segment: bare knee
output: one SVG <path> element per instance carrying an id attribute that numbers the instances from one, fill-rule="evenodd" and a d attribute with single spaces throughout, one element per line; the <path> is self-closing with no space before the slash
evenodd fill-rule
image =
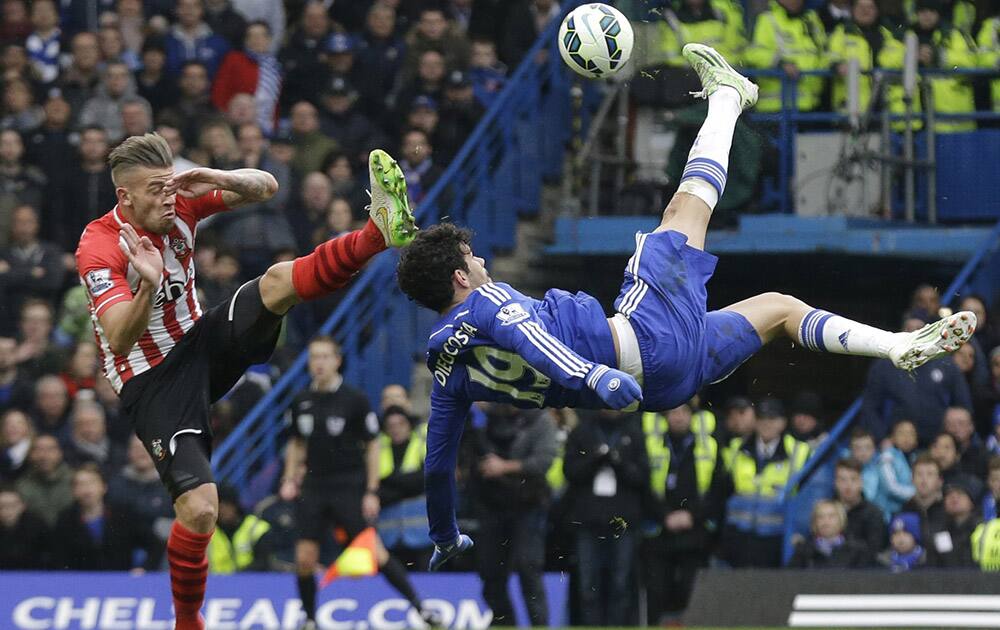
<path id="1" fill-rule="evenodd" d="M 315 541 L 307 540 L 301 540 L 296 543 L 295 554 L 296 570 L 298 575 L 303 576 L 310 576 L 314 574 L 319 561 L 319 546 Z"/>
<path id="2" fill-rule="evenodd" d="M 277 263 L 268 268 L 261 278 L 259 284 L 259 288 L 262 300 L 266 308 L 273 313 L 283 314 L 300 301 L 295 291 L 292 276 L 293 261 Z"/>
<path id="3" fill-rule="evenodd" d="M 778 292 L 769 292 L 759 295 L 761 299 L 765 300 L 776 309 L 791 314 L 795 313 L 804 309 L 808 310 L 809 306 L 804 302 L 796 297 Z"/>
<path id="4" fill-rule="evenodd" d="M 214 530 L 218 514 L 218 496 L 215 484 L 203 484 L 181 495 L 175 503 L 175 510 L 179 521 L 188 529 L 197 533 L 209 533 Z"/>

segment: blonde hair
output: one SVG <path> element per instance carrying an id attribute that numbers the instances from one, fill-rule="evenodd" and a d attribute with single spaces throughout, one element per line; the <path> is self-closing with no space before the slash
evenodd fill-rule
<path id="1" fill-rule="evenodd" d="M 846 528 L 847 520 L 846 508 L 838 501 L 827 499 L 821 499 L 814 504 L 810 521 L 810 528 L 815 534 L 816 523 L 819 511 L 822 507 L 832 507 L 837 514 L 838 519 L 840 523 L 840 530 L 841 534 Z"/>
<path id="2" fill-rule="evenodd" d="M 165 139 L 154 131 L 140 136 L 132 136 L 128 138 L 111 151 L 108 159 L 111 171 L 112 179 L 116 187 L 123 172 L 134 167 L 161 168 L 171 167 L 173 163 L 172 152 L 169 145 Z"/>

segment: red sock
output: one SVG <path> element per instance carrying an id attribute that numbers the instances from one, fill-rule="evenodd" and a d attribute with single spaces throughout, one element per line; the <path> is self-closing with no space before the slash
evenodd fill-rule
<path id="1" fill-rule="evenodd" d="M 176 630 L 204 630 L 204 625 L 200 618 L 199 611 L 204 601 L 208 566 L 205 552 L 213 533 L 199 534 L 189 530 L 175 519 L 167 544 L 167 553 L 176 620 Z"/>
<path id="2" fill-rule="evenodd" d="M 311 254 L 295 259 L 293 263 L 292 274 L 293 285 L 297 295 L 303 300 L 309 300 L 321 297 L 347 284 L 353 275 L 362 268 L 367 261 L 376 254 L 386 249 L 383 237 L 373 222 L 369 220 L 363 229 L 351 232 L 321 244 Z"/>

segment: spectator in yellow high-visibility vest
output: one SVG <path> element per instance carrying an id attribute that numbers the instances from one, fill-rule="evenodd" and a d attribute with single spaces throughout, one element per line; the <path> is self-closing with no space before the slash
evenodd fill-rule
<path id="1" fill-rule="evenodd" d="M 798 82 L 796 105 L 800 111 L 810 111 L 818 107 L 823 87 L 823 77 L 799 77 L 803 71 L 820 70 L 829 66 L 826 50 L 826 35 L 824 26 L 815 12 L 805 8 L 804 0 L 771 0 L 768 10 L 760 14 L 756 20 L 750 45 L 746 50 L 744 57 L 747 65 L 754 68 L 782 70 L 787 77 Z M 763 112 L 775 112 L 781 109 L 781 81 L 777 78 L 762 78 L 757 81 L 760 89 L 757 110 Z"/>
<path id="2" fill-rule="evenodd" d="M 784 433 L 787 426 L 787 420 L 782 403 L 775 398 L 765 398 L 756 405 L 757 418 L 754 434 L 742 441 L 727 463 L 729 478 L 727 484 L 731 495 L 727 503 L 726 523 L 723 532 L 723 558 L 734 567 L 776 567 L 780 565 L 784 525 L 784 506 L 782 498 L 796 472 L 803 467 L 809 455 L 809 446 Z"/>
<path id="3" fill-rule="evenodd" d="M 225 485 L 220 485 L 218 490 L 219 496 L 219 515 L 216 529 L 207 550 L 210 572 L 214 574 L 230 574 L 242 571 L 268 571 L 271 554 L 267 535 L 271 526 L 264 520 L 252 514 L 245 514 L 240 504 L 238 494 L 235 488 Z"/>
<path id="4" fill-rule="evenodd" d="M 979 51 L 979 60 L 982 67 L 1000 71 L 1000 3 L 994 2 L 993 15 L 984 20 L 977 35 L 977 43 Z M 990 82 L 991 104 L 994 112 L 1000 112 L 1000 77 L 995 77 Z"/>
<path id="5" fill-rule="evenodd" d="M 686 608 L 697 570 L 707 565 L 708 558 L 722 514 L 724 468 L 721 451 L 715 438 L 708 432 L 699 433 L 693 425 L 694 416 L 690 404 L 684 404 L 663 414 L 648 412 L 643 415 L 643 430 L 650 467 L 650 488 L 653 496 L 652 509 L 659 532 L 655 537 L 648 537 L 642 542 L 641 556 L 647 592 L 648 618 L 652 624 L 658 624 L 664 615 L 675 615 Z"/>
<path id="6" fill-rule="evenodd" d="M 724 421 L 722 429 L 717 437 L 723 454 L 723 461 L 728 464 L 744 439 L 753 434 L 756 421 L 756 413 L 752 403 L 748 398 L 737 396 L 726 401 L 724 408 Z"/>
<path id="7" fill-rule="evenodd" d="M 990 461 L 989 468 L 988 481 L 989 491 L 983 502 L 983 522 L 977 526 L 972 535 L 971 542 L 972 553 L 974 562 L 984 571 L 996 572 L 1000 570 L 1000 520 L 997 516 L 997 498 L 1000 493 L 1000 458 L 995 457 Z"/>
<path id="8" fill-rule="evenodd" d="M 382 416 L 382 432 L 379 436 L 379 466 L 380 484 L 378 493 L 381 505 L 377 528 L 383 544 L 407 566 L 424 566 L 430 559 L 431 548 L 426 535 L 428 527 L 424 493 L 424 460 L 426 456 L 426 424 L 420 423 L 402 407 L 393 405 L 384 409 Z"/>
<path id="9" fill-rule="evenodd" d="M 979 66 L 978 56 L 969 36 L 942 19 L 940 0 L 916 0 L 916 20 L 911 29 L 918 37 L 918 62 L 920 70 L 950 70 L 973 69 Z M 969 77 L 936 75 L 931 78 L 931 94 L 936 112 L 942 114 L 966 113 L 975 111 L 972 83 Z M 942 121 L 935 123 L 937 132 L 955 132 L 976 130 L 975 121 Z M 922 103 L 925 110 L 929 103 Z"/>

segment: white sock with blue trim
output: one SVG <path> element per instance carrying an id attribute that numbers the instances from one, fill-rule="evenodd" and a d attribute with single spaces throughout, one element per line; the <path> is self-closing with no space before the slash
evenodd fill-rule
<path id="1" fill-rule="evenodd" d="M 888 358 L 890 349 L 900 341 L 899 336 L 907 333 L 896 333 L 883 330 L 864 324 L 818 309 L 813 309 L 803 317 L 798 329 L 800 344 L 813 351 L 884 358 Z"/>
<path id="2" fill-rule="evenodd" d="M 742 111 L 741 98 L 736 90 L 727 86 L 722 86 L 708 97 L 709 105 L 708 114 L 690 151 L 678 191 L 691 194 L 705 201 L 712 210 L 722 195 L 726 184 L 729 155 L 736 123 Z"/>

